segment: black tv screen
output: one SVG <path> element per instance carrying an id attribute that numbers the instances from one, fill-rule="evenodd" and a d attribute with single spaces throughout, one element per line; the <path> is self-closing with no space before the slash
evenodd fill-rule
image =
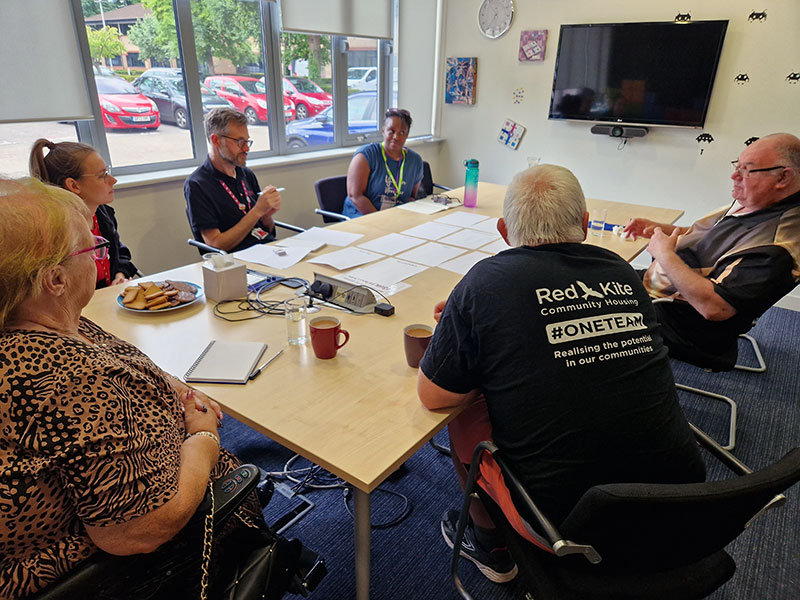
<path id="1" fill-rule="evenodd" d="M 700 127 L 704 124 L 728 22 L 721 20 L 684 23 L 667 22 L 601 24 L 574 24 L 561 26 L 549 115 L 550 119 L 570 119 L 620 123 Z"/>

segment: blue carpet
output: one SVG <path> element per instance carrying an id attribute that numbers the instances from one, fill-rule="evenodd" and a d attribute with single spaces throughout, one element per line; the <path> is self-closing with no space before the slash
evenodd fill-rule
<path id="1" fill-rule="evenodd" d="M 426 445 L 379 488 L 399 492 L 409 498 L 412 511 L 402 523 L 372 532 L 372 597 L 381 600 L 459 598 L 449 575 L 450 552 L 441 537 L 439 520 L 446 509 L 460 506 L 460 490 L 448 458 Z M 769 367 L 765 374 L 740 372 L 710 373 L 673 360 L 676 381 L 731 396 L 740 406 L 735 455 L 754 469 L 766 466 L 800 443 L 800 380 L 797 376 L 797 342 L 800 338 L 800 313 L 773 307 L 760 320 L 751 333 L 757 339 Z M 789 503 L 762 516 L 728 548 L 738 565 L 733 579 L 708 598 L 715 600 L 780 600 L 800 598 L 800 511 L 798 507 L 799 485 L 788 491 Z M 353 521 L 346 508 L 343 489 L 304 490 L 304 494 L 317 506 L 284 534 L 288 537 L 297 537 L 324 556 L 330 573 L 311 597 L 316 600 L 338 600 L 355 598 Z M 223 444 L 246 462 L 251 462 L 268 471 L 281 471 L 292 453 L 227 416 L 222 433 Z M 725 440 L 727 419 L 726 404 L 681 394 L 681 404 L 688 418 L 717 439 Z M 462 561 L 460 572 L 465 585 L 477 599 L 500 600 L 525 597 L 516 581 L 501 586 L 488 581 L 470 564 Z M 399 514 L 403 507 L 401 498 L 379 491 L 372 494 L 372 523 L 384 522 Z M 729 478 L 724 467 L 709 460 L 709 479 Z M 269 521 L 280 514 L 283 500 L 277 497 L 272 505 L 264 512 Z M 742 359 L 747 363 L 749 348 L 742 347 Z M 436 438 L 446 445 L 444 432 Z M 308 466 L 304 460 L 293 466 Z"/>

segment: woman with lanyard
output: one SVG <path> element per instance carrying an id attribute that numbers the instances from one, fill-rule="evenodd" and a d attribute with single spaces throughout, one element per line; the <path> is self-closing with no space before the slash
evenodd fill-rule
<path id="1" fill-rule="evenodd" d="M 30 175 L 44 182 L 64 188 L 80 197 L 89 209 L 93 217 L 91 231 L 95 236 L 101 237 L 110 242 L 108 255 L 102 259 L 96 259 L 97 274 L 96 289 L 125 282 L 137 274 L 137 267 L 132 263 L 130 250 L 120 241 L 114 210 L 109 205 L 114 199 L 114 186 L 116 182 L 104 160 L 90 145 L 74 142 L 54 143 L 46 139 L 38 139 L 32 147 L 29 163 Z M 45 147 L 49 152 L 44 154 Z"/>
<path id="2" fill-rule="evenodd" d="M 370 143 L 358 149 L 349 166 L 347 176 L 347 187 L 348 197 L 345 201 L 342 212 L 345 216 L 354 217 L 392 207 L 396 205 L 415 200 L 423 173 L 423 161 L 419 154 L 410 149 L 404 147 L 412 121 L 410 113 L 404 109 L 390 108 L 386 112 L 382 130 L 383 140 L 382 144 Z"/>

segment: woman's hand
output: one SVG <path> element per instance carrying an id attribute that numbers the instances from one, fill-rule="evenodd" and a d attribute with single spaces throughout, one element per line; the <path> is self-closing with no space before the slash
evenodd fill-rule
<path id="1" fill-rule="evenodd" d="M 218 404 L 200 391 L 188 388 L 186 392 L 180 395 L 184 411 L 184 421 L 187 434 L 191 434 L 200 431 L 210 431 L 216 435 L 218 432 L 218 426 L 221 425 L 223 414 Z"/>

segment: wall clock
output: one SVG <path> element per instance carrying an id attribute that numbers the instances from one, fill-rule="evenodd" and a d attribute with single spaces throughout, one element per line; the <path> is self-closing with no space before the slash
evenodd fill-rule
<path id="1" fill-rule="evenodd" d="M 507 32 L 510 28 L 513 20 L 515 9 L 513 0 L 484 0 L 479 8 L 477 16 L 479 29 L 483 35 L 491 39 L 497 39 Z"/>

